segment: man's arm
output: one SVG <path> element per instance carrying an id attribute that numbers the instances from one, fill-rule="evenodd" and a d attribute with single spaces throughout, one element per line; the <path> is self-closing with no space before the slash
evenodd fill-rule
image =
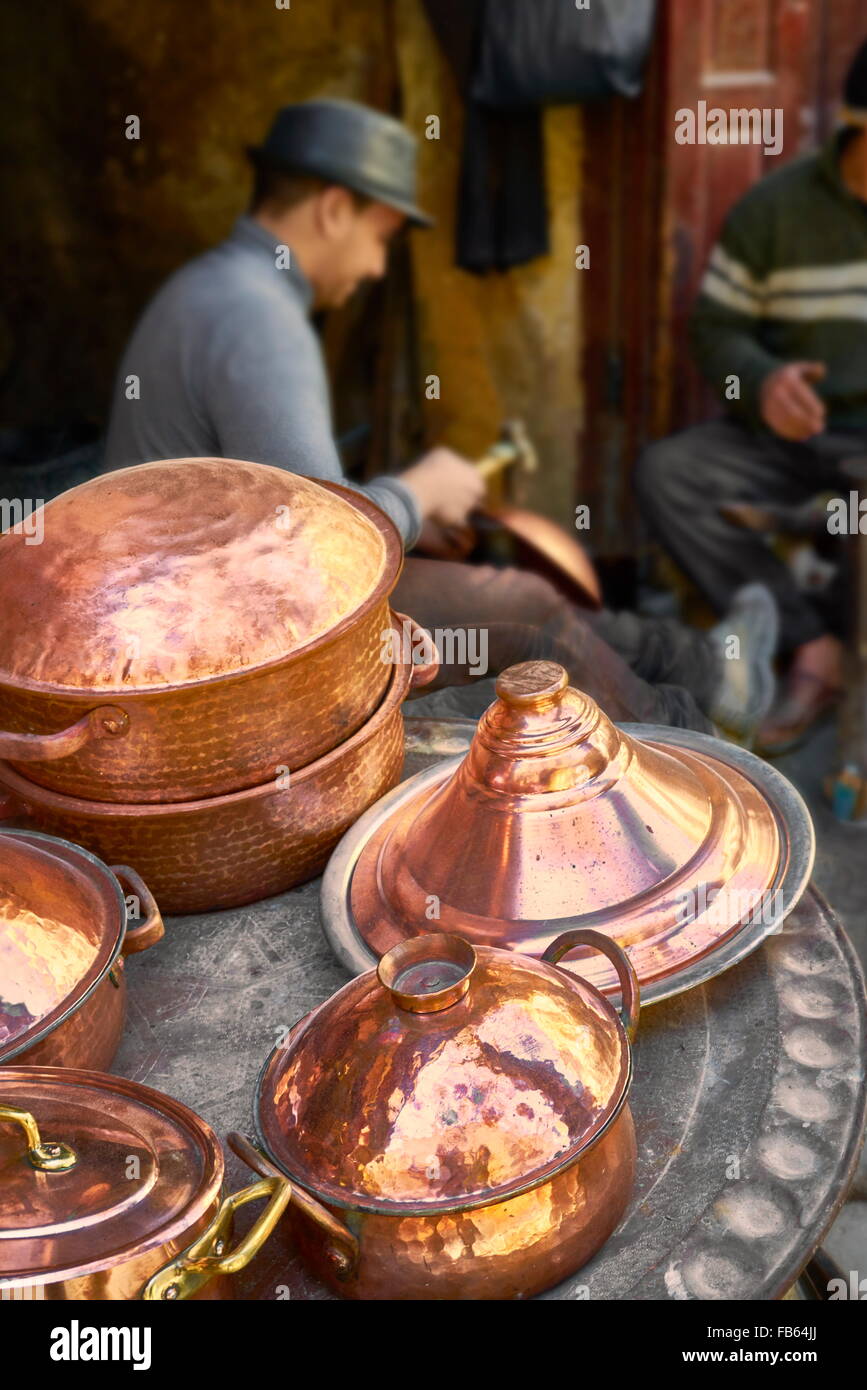
<path id="1" fill-rule="evenodd" d="M 202 376 L 203 406 L 214 425 L 222 455 L 278 466 L 309 477 L 342 483 L 370 497 L 396 524 L 408 549 L 414 543 L 421 528 L 421 513 L 411 492 L 396 479 L 382 477 L 360 487 L 346 480 L 334 441 L 329 391 L 317 337 L 306 319 L 278 299 L 263 296 L 261 301 L 237 303 L 210 347 Z"/>
<path id="2" fill-rule="evenodd" d="M 743 200 L 734 207 L 711 254 L 690 323 L 690 340 L 694 358 L 702 373 L 728 409 L 757 423 L 761 420 L 760 386 L 764 378 L 785 364 L 762 345 L 760 330 L 765 298 L 764 282 L 770 268 L 770 230 L 768 210 Z"/>

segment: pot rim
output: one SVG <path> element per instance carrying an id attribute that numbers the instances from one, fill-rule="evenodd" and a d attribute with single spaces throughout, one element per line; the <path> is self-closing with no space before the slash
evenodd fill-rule
<path id="1" fill-rule="evenodd" d="M 161 817 L 207 811 L 218 807 L 231 806 L 282 792 L 274 778 L 257 786 L 209 798 L 187 801 L 135 803 L 93 801 L 68 795 L 29 781 L 8 763 L 0 760 L 0 788 L 5 787 L 23 803 L 29 801 L 65 814 L 96 820 L 106 817 L 117 820 Z M 379 733 L 386 720 L 398 711 L 409 688 L 412 675 L 412 661 L 393 663 L 391 676 L 383 700 L 367 721 L 346 740 L 304 767 L 290 773 L 290 787 L 312 780 L 343 757 L 356 751 Z"/>
<path id="2" fill-rule="evenodd" d="M 342 497 L 376 527 L 382 539 L 385 552 L 382 575 L 374 589 L 360 605 L 332 628 L 292 651 L 253 666 L 203 677 L 188 681 L 149 686 L 71 686 L 23 677 L 13 679 L 0 670 L 0 690 L 41 694 L 52 698 L 77 699 L 89 705 L 122 699 L 140 702 L 166 694 L 180 694 L 198 691 L 220 683 L 237 682 L 271 673 L 286 664 L 300 660 L 340 639 L 391 594 L 397 583 L 403 567 L 403 544 L 396 526 L 386 514 L 365 495 L 342 485 L 319 479 L 308 480 Z M 120 473 L 132 470 L 114 470 Z"/>
<path id="3" fill-rule="evenodd" d="M 626 1063 L 618 1090 L 597 1123 L 578 1145 L 523 1176 L 513 1179 L 486 1192 L 460 1198 L 445 1198 L 427 1203 L 386 1201 L 372 1196 L 354 1193 L 343 1196 L 331 1188 L 321 1188 L 296 1175 L 269 1145 L 260 1122 L 260 1106 L 265 1075 L 275 1055 L 285 1050 L 287 1042 L 303 1025 L 312 1020 L 328 1000 L 297 1021 L 282 1044 L 272 1049 L 259 1071 L 254 1088 L 253 1125 L 257 1143 L 266 1155 L 292 1182 L 326 1206 L 364 1214 L 403 1217 L 426 1217 L 443 1215 L 497 1205 L 542 1186 L 582 1159 L 602 1140 L 626 1106 L 634 1075 L 633 1049 L 618 1012 L 607 998 L 590 986 L 601 1002 L 618 1033 Z M 568 975 L 560 966 L 550 966 L 555 970 Z"/>
<path id="4" fill-rule="evenodd" d="M 148 1101 L 164 1114 L 168 1111 L 198 1137 L 201 1143 L 208 1173 L 208 1182 L 186 1210 L 164 1229 L 142 1238 L 132 1249 L 128 1247 L 80 1265 L 71 1265 L 63 1269 L 9 1276 L 0 1275 L 0 1288 L 21 1288 L 52 1284 L 115 1268 L 152 1250 L 183 1239 L 189 1230 L 220 1197 L 225 1179 L 225 1160 L 221 1144 L 213 1128 L 191 1108 L 164 1092 L 121 1076 L 87 1069 L 42 1066 L 9 1068 L 9 1072 L 19 1072 L 25 1087 L 28 1076 L 84 1084 L 110 1080 L 113 1088 L 135 1099 Z M 8 1072 L 0 1072 L 0 1080 L 9 1080 Z"/>
<path id="5" fill-rule="evenodd" d="M 105 951 L 105 942 L 109 939 L 104 935 L 99 955 L 103 956 L 102 964 L 89 983 L 82 989 L 82 980 L 88 979 L 86 974 L 55 1009 L 49 1013 L 36 1029 L 26 1031 L 6 1045 L 0 1046 L 0 1067 L 13 1062 L 19 1055 L 42 1041 L 64 1023 L 86 1003 L 117 963 L 121 953 L 127 925 L 126 903 L 120 882 L 107 864 L 85 848 L 59 836 L 40 831 L 0 826 L 0 834 L 27 840 L 43 842 L 47 848 L 60 844 L 77 858 L 85 860 L 92 871 L 99 875 L 114 894 L 118 908 L 118 927 L 111 948 Z"/>

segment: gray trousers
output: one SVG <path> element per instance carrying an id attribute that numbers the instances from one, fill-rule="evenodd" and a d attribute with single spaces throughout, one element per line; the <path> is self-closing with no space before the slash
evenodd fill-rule
<path id="1" fill-rule="evenodd" d="M 501 569 L 409 556 L 392 598 L 392 607 L 407 614 L 428 629 L 484 629 L 488 650 L 487 674 L 495 675 L 514 663 L 535 659 L 556 660 L 566 667 L 573 684 L 587 693 L 616 721 L 662 724 L 708 732 L 713 727 L 705 712 L 719 679 L 718 658 L 705 635 L 675 622 L 607 612 L 591 614 L 577 608 L 540 576 L 515 569 Z M 431 690 L 467 685 L 477 679 L 467 664 L 454 661 L 443 667 Z"/>
<path id="2" fill-rule="evenodd" d="M 737 588 L 753 580 L 765 583 L 776 596 L 781 618 L 781 650 L 787 652 L 827 631 L 827 622 L 810 598 L 798 590 L 788 569 L 763 538 L 728 521 L 720 514 L 719 505 L 733 500 L 795 505 L 831 488 L 847 498 L 852 485 L 840 472 L 841 461 L 867 450 L 867 433 L 826 433 L 802 444 L 789 443 L 768 432 L 754 431 L 736 421 L 724 419 L 693 427 L 652 444 L 641 457 L 636 472 L 636 487 L 643 514 L 667 550 L 718 611 L 723 612 Z"/>

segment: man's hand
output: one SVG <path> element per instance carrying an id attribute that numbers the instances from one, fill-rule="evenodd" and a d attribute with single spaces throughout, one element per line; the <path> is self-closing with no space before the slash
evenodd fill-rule
<path id="1" fill-rule="evenodd" d="M 773 432 L 789 441 L 803 441 L 823 431 L 826 423 L 826 407 L 809 383 L 821 380 L 826 375 L 826 366 L 820 362 L 801 361 L 789 363 L 773 371 L 762 380 L 759 393 L 760 416 Z"/>
<path id="2" fill-rule="evenodd" d="M 474 466 L 460 455 L 445 447 L 437 447 L 427 453 L 415 464 L 400 475 L 400 479 L 414 494 L 423 518 L 436 521 L 446 527 L 463 525 L 471 511 L 479 505 L 485 495 L 485 482 Z"/>

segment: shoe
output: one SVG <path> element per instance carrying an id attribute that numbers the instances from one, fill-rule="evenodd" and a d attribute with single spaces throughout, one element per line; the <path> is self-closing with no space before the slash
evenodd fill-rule
<path id="1" fill-rule="evenodd" d="M 720 656 L 721 682 L 708 712 L 715 723 L 741 738 L 749 738 L 768 713 L 773 703 L 776 687 L 773 665 L 779 638 L 779 614 L 774 596 L 764 584 L 753 583 L 738 589 L 725 616 L 709 633 L 709 639 Z"/>
<path id="2" fill-rule="evenodd" d="M 842 696 L 842 687 L 832 685 L 811 673 L 795 669 L 789 673 L 783 695 L 773 711 L 758 729 L 756 736 L 756 751 L 765 756 L 775 756 L 792 750 L 801 744 L 816 725 L 830 714 Z"/>

